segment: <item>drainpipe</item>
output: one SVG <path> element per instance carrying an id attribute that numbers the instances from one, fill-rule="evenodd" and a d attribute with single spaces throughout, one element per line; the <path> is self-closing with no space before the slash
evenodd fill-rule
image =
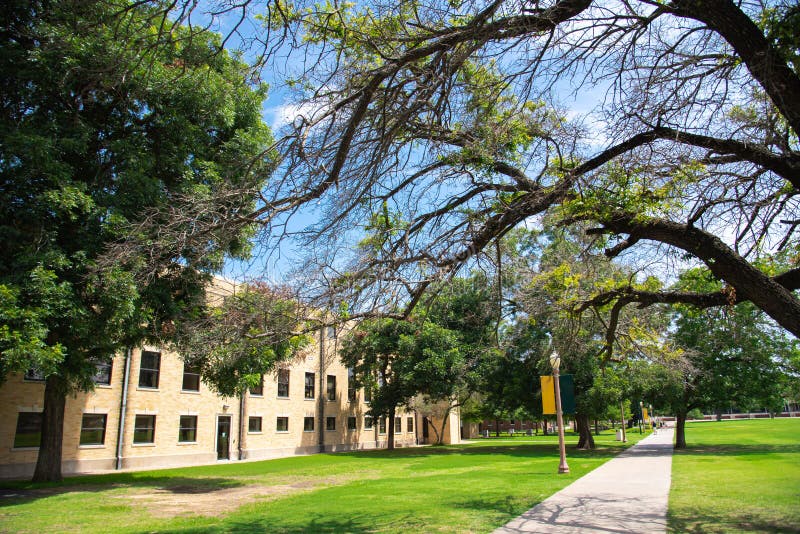
<path id="1" fill-rule="evenodd" d="M 126 350 L 124 367 L 123 368 L 123 384 L 120 405 L 120 411 L 118 429 L 118 434 L 115 469 L 118 470 L 122 469 L 122 456 L 124 437 L 125 424 L 129 383 L 130 368 L 132 356 L 132 348 L 129 346 Z"/>
<path id="2" fill-rule="evenodd" d="M 245 459 L 244 441 L 245 431 L 246 397 L 244 392 L 240 393 L 239 418 L 239 434 L 238 455 L 238 459 L 241 460 Z"/>
<path id="3" fill-rule="evenodd" d="M 319 339 L 319 384 L 320 384 L 318 396 L 318 444 L 319 452 L 325 452 L 324 426 L 325 420 L 325 405 L 324 394 L 325 367 L 324 363 L 325 353 L 324 345 L 325 339 L 325 326 L 323 325 L 320 330 Z"/>

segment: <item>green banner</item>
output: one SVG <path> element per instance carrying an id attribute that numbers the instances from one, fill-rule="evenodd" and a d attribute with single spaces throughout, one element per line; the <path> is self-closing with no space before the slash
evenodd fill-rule
<path id="1" fill-rule="evenodd" d="M 563 414 L 575 414 L 576 409 L 575 392 L 573 376 L 568 374 L 566 375 L 560 375 L 559 380 L 560 394 Z"/>

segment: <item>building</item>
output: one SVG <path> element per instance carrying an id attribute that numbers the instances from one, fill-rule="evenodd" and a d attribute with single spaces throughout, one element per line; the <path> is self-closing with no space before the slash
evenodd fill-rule
<path id="1" fill-rule="evenodd" d="M 196 369 L 186 366 L 178 354 L 150 346 L 134 348 L 114 358 L 111 363 L 97 368 L 94 392 L 78 394 L 67 399 L 64 426 L 62 471 L 69 474 L 115 470 L 186 466 L 228 461 L 263 459 L 302 454 L 386 447 L 389 423 L 395 425 L 395 446 L 403 447 L 426 443 L 421 426 L 428 427 L 420 413 L 400 412 L 393 422 L 371 420 L 363 390 L 354 389 L 350 374 L 338 359 L 336 330 L 328 328 L 318 334 L 317 341 L 293 361 L 262 378 L 262 387 L 254 388 L 240 398 L 223 398 L 207 388 Z M 31 476 L 37 459 L 44 388 L 43 378 L 31 372 L 25 375 L 12 375 L 0 388 L 0 479 Z M 459 415 L 454 409 L 445 443 L 459 443 Z"/>

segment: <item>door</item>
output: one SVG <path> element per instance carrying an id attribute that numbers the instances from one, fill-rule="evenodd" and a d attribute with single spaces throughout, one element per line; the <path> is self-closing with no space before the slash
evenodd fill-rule
<path id="1" fill-rule="evenodd" d="M 229 416 L 218 416 L 217 423 L 217 456 L 218 460 L 226 460 L 230 459 L 230 449 L 229 445 L 230 441 L 231 417 Z"/>
<path id="2" fill-rule="evenodd" d="M 427 444 L 428 442 L 429 436 L 429 432 L 428 421 L 427 417 L 423 417 L 423 444 Z"/>

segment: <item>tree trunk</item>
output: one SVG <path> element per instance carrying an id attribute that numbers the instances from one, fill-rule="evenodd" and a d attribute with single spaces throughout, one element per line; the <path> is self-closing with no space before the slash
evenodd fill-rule
<path id="1" fill-rule="evenodd" d="M 685 430 L 686 412 L 678 412 L 676 417 L 675 438 L 675 442 L 674 449 L 686 449 Z"/>
<path id="2" fill-rule="evenodd" d="M 588 416 L 584 414 L 576 414 L 575 417 L 576 424 L 579 435 L 578 449 L 595 449 L 595 443 L 592 434 Z"/>
<path id="3" fill-rule="evenodd" d="M 61 377 L 53 375 L 47 378 L 44 395 L 44 405 L 42 419 L 41 442 L 34 474 L 31 481 L 38 482 L 53 482 L 62 480 L 61 466 L 62 462 L 63 431 L 66 397 L 66 384 Z"/>
<path id="4" fill-rule="evenodd" d="M 548 425 L 547 420 L 543 420 L 542 423 L 543 435 L 546 436 L 548 435 Z"/>
<path id="5" fill-rule="evenodd" d="M 449 419 L 449 415 L 452 408 L 450 405 L 445 412 L 440 433 L 437 433 L 437 445 L 444 445 L 444 437 L 448 419 Z"/>
<path id="6" fill-rule="evenodd" d="M 594 419 L 595 435 L 599 435 L 600 434 L 599 423 L 598 419 Z"/>
<path id="7" fill-rule="evenodd" d="M 396 408 L 392 407 L 389 412 L 387 424 L 388 426 L 388 433 L 387 450 L 394 450 L 395 446 L 395 418 Z"/>
<path id="8" fill-rule="evenodd" d="M 499 425 L 499 421 L 497 418 L 495 421 L 495 427 L 496 437 L 499 437 L 500 432 Z"/>

